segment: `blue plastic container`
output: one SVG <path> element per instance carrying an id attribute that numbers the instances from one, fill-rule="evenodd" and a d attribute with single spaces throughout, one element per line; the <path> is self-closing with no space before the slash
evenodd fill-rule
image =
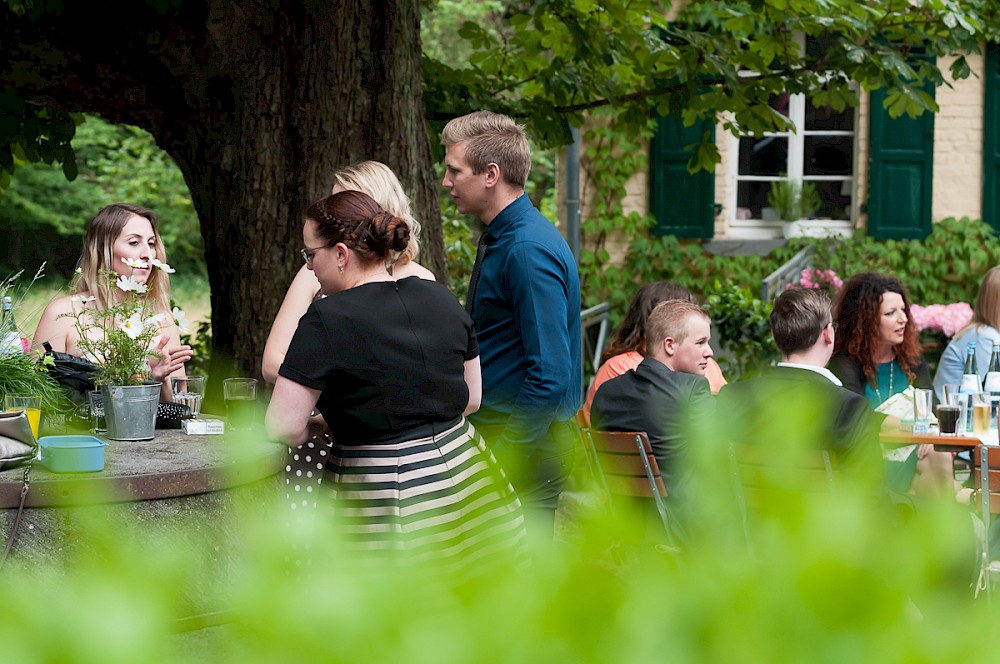
<path id="1" fill-rule="evenodd" d="M 51 471 L 58 473 L 71 473 L 94 472 L 103 470 L 105 465 L 104 448 L 107 444 L 100 439 L 89 435 L 59 435 L 41 437 L 38 442 L 41 452 L 40 462 Z"/>

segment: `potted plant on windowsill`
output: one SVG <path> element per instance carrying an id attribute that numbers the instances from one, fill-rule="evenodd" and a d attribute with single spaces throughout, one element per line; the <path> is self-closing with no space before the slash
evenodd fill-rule
<path id="1" fill-rule="evenodd" d="M 784 238 L 799 237 L 803 235 L 803 221 L 815 216 L 821 205 L 821 200 L 814 184 L 808 181 L 780 180 L 773 183 L 767 197 L 767 204 L 776 210 L 784 226 Z"/>

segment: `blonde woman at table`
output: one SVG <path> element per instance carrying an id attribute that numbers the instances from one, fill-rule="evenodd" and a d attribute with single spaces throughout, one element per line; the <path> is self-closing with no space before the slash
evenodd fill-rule
<path id="1" fill-rule="evenodd" d="M 943 386 L 947 384 L 960 384 L 963 372 L 968 343 L 975 342 L 977 366 L 981 383 L 989 367 L 993 344 L 1000 341 L 1000 266 L 994 266 L 984 275 L 975 303 L 972 320 L 955 335 L 942 354 L 933 381 L 935 393 L 940 402 L 943 397 Z"/>
<path id="2" fill-rule="evenodd" d="M 638 291 L 632 300 L 625 318 L 611 343 L 602 356 L 602 362 L 588 390 L 582 410 L 585 423 L 590 427 L 590 412 L 596 391 L 604 382 L 637 368 L 643 360 L 646 346 L 645 330 L 650 313 L 660 303 L 675 300 L 695 303 L 695 297 L 685 288 L 668 281 L 658 281 L 644 286 Z M 712 394 L 717 394 L 721 388 L 727 384 L 719 366 L 713 358 L 708 358 L 708 365 L 704 371 Z"/>
<path id="3" fill-rule="evenodd" d="M 365 192 L 387 211 L 403 220 L 410 230 L 410 242 L 391 266 L 390 272 L 397 278 L 416 276 L 429 280 L 435 280 L 433 273 L 416 262 L 419 251 L 420 223 L 412 216 L 410 202 L 397 178 L 388 166 L 376 161 L 366 161 L 339 169 L 334 175 L 333 194 L 349 190 Z M 320 296 L 320 285 L 312 271 L 303 264 L 291 284 L 274 321 L 265 346 L 262 363 L 262 374 L 267 381 L 273 384 L 278 376 L 278 370 L 300 319 L 314 299 Z"/>
<path id="4" fill-rule="evenodd" d="M 834 311 L 837 324 L 834 352 L 828 368 L 842 381 L 844 387 L 864 397 L 873 409 L 911 385 L 926 389 L 931 388 L 929 371 L 921 353 L 917 329 L 910 316 L 910 304 L 904 287 L 898 279 L 873 273 L 861 273 L 849 279 L 843 286 L 835 304 Z M 953 454 L 933 451 L 933 445 L 919 445 L 903 459 L 886 458 L 886 483 L 890 490 L 901 492 L 910 491 L 918 495 L 941 495 L 954 491 Z"/>
<path id="5" fill-rule="evenodd" d="M 300 321 L 281 366 L 265 419 L 270 438 L 296 448 L 308 440 L 310 413 L 316 408 L 331 425 L 334 447 L 324 468 L 323 494 L 333 499 L 335 523 L 349 547 L 364 551 L 406 551 L 438 567 L 461 567 L 465 560 L 488 554 L 518 557 L 524 553 L 523 518 L 517 497 L 483 440 L 464 416 L 480 407 L 482 389 L 478 347 L 471 318 L 444 285 L 414 277 L 399 279 L 385 267 L 409 245 L 409 226 L 361 192 L 344 191 L 317 202 L 306 211 L 303 235 L 305 265 L 316 274 L 325 298 L 314 302 Z"/>
<path id="6" fill-rule="evenodd" d="M 158 229 L 156 216 L 145 208 L 128 204 L 114 204 L 102 208 L 88 223 L 85 230 L 82 255 L 77 264 L 76 275 L 70 285 L 71 294 L 51 301 L 41 315 L 33 337 L 32 346 L 40 353 L 44 342 L 48 342 L 55 351 L 82 357 L 83 353 L 79 345 L 79 333 L 73 313 L 81 304 L 81 298 L 94 298 L 81 306 L 104 309 L 112 304 L 106 300 L 109 288 L 101 287 L 105 278 L 102 273 L 121 273 L 126 269 L 133 280 L 147 288 L 144 294 L 153 313 L 162 315 L 159 335 L 153 338 L 151 349 L 160 357 L 150 357 L 148 361 L 152 378 L 161 383 L 161 401 L 173 401 L 172 391 L 167 378 L 184 376 L 184 363 L 192 357 L 191 347 L 180 343 L 179 332 L 170 309 L 169 275 L 165 269 L 154 267 L 154 261 L 166 266 L 166 254 Z M 120 298 L 127 294 L 115 287 L 112 293 Z M 94 326 L 93 333 L 99 333 L 99 326 Z M 140 266 L 124 268 L 125 264 Z"/>

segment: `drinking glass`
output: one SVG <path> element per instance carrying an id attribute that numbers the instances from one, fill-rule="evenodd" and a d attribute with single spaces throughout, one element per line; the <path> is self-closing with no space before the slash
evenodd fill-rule
<path id="1" fill-rule="evenodd" d="M 973 431 L 976 435 L 988 433 L 990 428 L 990 415 L 991 403 L 990 394 L 985 392 L 971 394 Z"/>
<path id="2" fill-rule="evenodd" d="M 88 400 L 90 409 L 91 423 L 91 427 L 94 433 L 107 433 L 107 428 L 102 394 L 100 390 L 88 391 Z"/>
<path id="3" fill-rule="evenodd" d="M 914 407 L 914 417 L 913 430 L 916 434 L 929 431 L 931 413 L 932 397 L 932 391 L 928 389 L 922 389 L 916 388 L 914 391 L 914 397 L 913 401 Z"/>
<path id="4" fill-rule="evenodd" d="M 945 403 L 937 405 L 937 414 L 939 425 L 939 434 L 947 436 L 952 436 L 956 435 L 957 427 L 961 410 L 959 405 Z"/>
<path id="5" fill-rule="evenodd" d="M 41 408 L 41 397 L 38 395 L 13 394 L 4 396 L 4 411 L 11 412 L 25 411 L 26 412 L 33 435 L 37 439 L 39 435 L 39 431 Z"/>
<path id="6" fill-rule="evenodd" d="M 245 430 L 253 427 L 255 415 L 257 380 L 250 378 L 228 378 L 223 381 L 224 395 L 227 411 L 228 426 L 234 430 Z"/>
<path id="7" fill-rule="evenodd" d="M 198 375 L 191 375 L 184 377 L 170 378 L 174 403 L 188 406 L 191 412 L 193 419 L 198 419 L 206 382 L 206 377 Z"/>
<path id="8" fill-rule="evenodd" d="M 956 430 L 959 434 L 963 435 L 969 431 L 971 420 L 970 404 L 969 395 L 961 392 L 959 384 L 944 384 L 943 389 L 944 403 L 959 408 L 959 417 Z"/>

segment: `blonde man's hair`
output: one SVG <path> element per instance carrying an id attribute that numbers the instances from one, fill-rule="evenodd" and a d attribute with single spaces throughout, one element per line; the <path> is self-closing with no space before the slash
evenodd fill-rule
<path id="1" fill-rule="evenodd" d="M 530 148 L 524 126 L 516 123 L 511 117 L 487 111 L 478 111 L 473 113 L 453 119 L 447 123 L 442 133 L 442 142 L 447 146 L 463 143 L 465 148 L 465 158 L 475 174 L 483 173 L 489 163 L 497 163 L 505 181 L 509 184 L 521 188 L 525 187 L 531 164 Z"/>
<path id="2" fill-rule="evenodd" d="M 671 337 L 678 343 L 684 342 L 689 333 L 687 320 L 691 315 L 699 316 L 710 321 L 708 314 L 698 305 L 691 302 L 672 300 L 660 304 L 655 307 L 647 320 L 646 331 L 647 344 L 646 355 L 654 355 L 666 337 Z"/>
<path id="3" fill-rule="evenodd" d="M 334 173 L 334 186 L 339 185 L 346 190 L 359 191 L 368 195 L 386 211 L 402 220 L 410 228 L 410 240 L 406 248 L 401 252 L 399 264 L 415 261 L 419 253 L 419 239 L 421 231 L 421 225 L 412 215 L 410 199 L 403 190 L 402 186 L 393 171 L 381 162 L 370 160 L 343 167 Z"/>
<path id="4" fill-rule="evenodd" d="M 149 220 L 154 234 L 155 258 L 162 262 L 167 262 L 165 249 L 158 231 L 157 218 L 150 210 L 130 204 L 112 204 L 101 209 L 87 224 L 84 237 L 83 252 L 77 264 L 78 272 L 69 286 L 73 294 L 86 293 L 95 297 L 99 308 L 106 309 L 112 305 L 107 296 L 109 290 L 106 278 L 100 275 L 101 271 L 127 274 L 126 269 L 122 264 L 114 265 L 114 244 L 130 217 L 138 216 Z M 169 314 L 170 291 L 168 274 L 150 266 L 145 297 L 150 301 L 152 309 L 158 313 Z"/>

